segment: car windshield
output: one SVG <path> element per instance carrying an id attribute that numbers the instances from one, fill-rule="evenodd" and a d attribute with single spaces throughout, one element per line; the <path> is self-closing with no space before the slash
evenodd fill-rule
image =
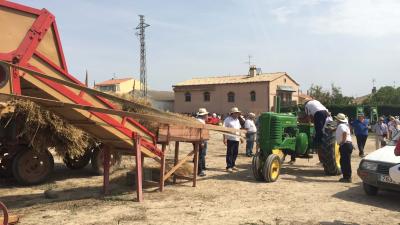
<path id="1" fill-rule="evenodd" d="M 398 143 L 397 142 L 400 138 L 400 131 L 396 133 L 392 140 L 387 143 L 387 145 L 394 146 Z"/>

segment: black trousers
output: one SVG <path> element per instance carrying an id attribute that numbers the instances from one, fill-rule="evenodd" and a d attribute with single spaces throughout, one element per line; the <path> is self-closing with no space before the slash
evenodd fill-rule
<path id="1" fill-rule="evenodd" d="M 207 146 L 207 142 L 206 141 L 204 142 L 200 145 L 199 151 L 198 172 L 199 175 L 206 167 L 206 161 L 205 157 L 206 159 Z"/>
<path id="2" fill-rule="evenodd" d="M 235 162 L 238 155 L 239 141 L 237 141 L 227 140 L 227 147 L 226 160 L 226 164 L 227 164 L 226 168 L 232 168 L 235 166 Z"/>
<path id="3" fill-rule="evenodd" d="M 320 146 L 320 145 L 322 142 L 323 133 L 323 129 L 326 119 L 327 118 L 329 114 L 328 113 L 326 110 L 320 110 L 322 111 L 317 111 L 314 115 L 314 123 L 315 131 L 314 144 L 316 144 L 316 146 Z"/>
<path id="4" fill-rule="evenodd" d="M 356 135 L 357 143 L 360 154 L 364 152 L 364 148 L 366 143 L 366 141 L 368 137 L 368 135 Z"/>
<path id="5" fill-rule="evenodd" d="M 351 178 L 352 174 L 351 163 L 351 156 L 353 148 L 353 147 L 352 143 L 348 142 L 346 142 L 339 147 L 340 155 L 340 163 L 341 169 L 343 176 L 343 178 Z"/>

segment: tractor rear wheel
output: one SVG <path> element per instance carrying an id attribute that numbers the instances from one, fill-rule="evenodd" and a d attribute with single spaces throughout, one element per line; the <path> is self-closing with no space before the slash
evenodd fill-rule
<path id="1" fill-rule="evenodd" d="M 323 165 L 325 174 L 328 175 L 332 176 L 339 175 L 341 174 L 340 163 L 340 159 L 339 148 L 337 144 L 336 145 L 335 134 L 336 133 L 332 132 L 330 133 L 324 134 L 322 141 L 322 145 L 320 150 L 319 151 L 320 159 Z"/>
<path id="2" fill-rule="evenodd" d="M 280 174 L 281 165 L 281 161 L 278 155 L 272 154 L 270 154 L 267 158 L 264 164 L 263 169 L 263 175 L 266 182 L 275 182 L 278 178 Z"/>
<path id="3" fill-rule="evenodd" d="M 13 176 L 12 173 L 12 162 L 13 158 L 9 152 L 8 148 L 2 147 L 0 149 L 0 177 L 9 178 Z"/>
<path id="4" fill-rule="evenodd" d="M 88 165 L 90 161 L 90 155 L 91 151 L 87 151 L 81 156 L 79 156 L 71 157 L 69 153 L 66 153 L 63 159 L 64 162 L 66 166 L 70 169 L 74 170 L 81 169 Z"/>
<path id="5" fill-rule="evenodd" d="M 91 158 L 91 162 L 92 168 L 97 175 L 103 175 L 104 173 L 103 161 L 104 157 L 104 153 L 103 148 L 102 149 L 100 145 L 93 150 Z M 119 168 L 121 161 L 121 156 L 116 152 L 111 152 L 110 155 L 110 173 L 112 173 L 114 171 Z"/>
<path id="6" fill-rule="evenodd" d="M 253 156 L 252 163 L 252 168 L 253 174 L 256 180 L 259 181 L 263 181 L 264 179 L 263 173 L 262 170 L 263 170 L 262 165 L 262 160 L 260 159 L 260 155 L 261 155 L 260 151 Z"/>
<path id="7" fill-rule="evenodd" d="M 12 170 L 13 170 L 13 174 L 15 178 L 20 184 L 25 185 L 31 185 L 38 184 L 46 180 L 50 174 L 53 170 L 54 166 L 54 159 L 50 152 L 47 150 L 38 153 L 31 149 L 26 146 L 22 146 L 16 155 L 13 161 Z"/>

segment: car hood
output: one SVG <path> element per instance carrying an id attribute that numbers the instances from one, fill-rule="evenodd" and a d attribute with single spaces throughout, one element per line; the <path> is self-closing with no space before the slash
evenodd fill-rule
<path id="1" fill-rule="evenodd" d="M 393 163 L 395 164 L 400 163 L 400 156 L 395 156 L 394 153 L 395 146 L 386 146 L 384 147 L 379 149 L 367 155 L 364 159 L 367 160 L 384 162 L 389 163 Z"/>

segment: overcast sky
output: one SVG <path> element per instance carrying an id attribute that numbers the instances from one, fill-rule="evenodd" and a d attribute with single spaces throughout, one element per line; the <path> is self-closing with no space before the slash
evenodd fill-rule
<path id="1" fill-rule="evenodd" d="M 55 14 L 70 73 L 83 81 L 86 68 L 89 72 L 91 83 L 110 79 L 114 73 L 119 77 L 133 76 L 139 79 L 139 41 L 135 34 L 135 28 L 139 22 L 138 14 L 144 14 L 147 23 L 151 25 L 146 31 L 148 82 L 151 89 L 172 90 L 171 85 L 193 77 L 238 74 L 248 74 L 248 55 L 252 55 L 252 63 L 261 68 L 263 72 L 272 72 L 283 71 L 289 73 L 301 86 L 305 92 L 313 83 L 329 88 L 331 83 L 341 87 L 345 95 L 356 96 L 368 94 L 372 88 L 372 79 L 376 79 L 377 86 L 392 85 L 399 85 L 400 57 L 400 1 L 394 0 L 203 0 L 194 1 L 180 0 L 115 0 L 111 1 L 99 0 L 16 0 L 16 2 L 39 8 L 46 8 Z"/>

